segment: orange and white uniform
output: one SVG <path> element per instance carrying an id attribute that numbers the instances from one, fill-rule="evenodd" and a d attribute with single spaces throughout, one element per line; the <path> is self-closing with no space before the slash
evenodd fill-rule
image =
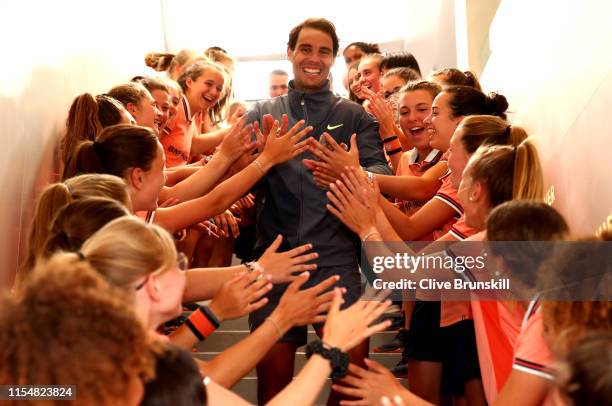
<path id="1" fill-rule="evenodd" d="M 507 381 L 513 366 L 515 346 L 521 330 L 521 325 L 525 312 L 523 307 L 518 302 L 499 300 L 479 300 L 478 294 L 473 294 L 470 302 L 474 323 L 479 362 L 483 386 L 488 404 L 493 404 L 496 397 Z M 488 278 L 491 273 L 487 272 L 472 273 L 469 269 L 461 274 L 466 280 L 474 282 L 478 280 L 478 275 Z M 484 231 L 470 237 L 465 241 L 484 241 L 486 236 Z"/>
<path id="2" fill-rule="evenodd" d="M 162 132 L 160 140 L 165 150 L 166 163 L 166 167 L 173 167 L 188 164 L 190 157 L 192 140 L 194 136 L 198 135 L 202 122 L 201 114 L 192 115 L 186 96 L 183 95 L 177 114 L 174 118 Z"/>
<path id="3" fill-rule="evenodd" d="M 457 195 L 457 189 L 452 184 L 450 178 L 450 171 L 448 171 L 439 179 L 442 181 L 442 185 L 434 197 L 434 198 L 448 205 L 455 213 L 452 218 L 448 220 L 445 224 L 438 229 L 433 231 L 433 239 L 437 240 L 449 232 L 454 224 L 458 221 L 463 214 L 463 210 L 462 206 L 459 202 Z"/>
<path id="4" fill-rule="evenodd" d="M 554 379 L 550 369 L 554 359 L 552 353 L 548 347 L 543 337 L 543 326 L 539 301 L 536 299 L 531 302 L 525 314 L 521 332 L 516 344 L 514 362 L 513 368 L 519 371 L 538 376 L 552 381 Z"/>
<path id="5" fill-rule="evenodd" d="M 425 171 L 440 160 L 442 153 L 434 148 L 423 161 L 418 162 L 418 152 L 415 147 L 413 149 L 402 154 L 397 168 L 396 175 L 399 176 L 414 176 L 421 177 Z M 413 201 L 408 201 L 399 199 L 395 202 L 401 210 L 407 215 L 412 215 L 425 204 L 429 200 Z M 423 238 L 420 240 L 431 241 L 431 234 L 428 238 Z"/>

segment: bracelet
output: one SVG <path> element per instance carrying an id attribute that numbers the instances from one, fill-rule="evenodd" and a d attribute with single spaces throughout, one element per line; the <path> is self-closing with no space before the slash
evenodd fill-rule
<path id="1" fill-rule="evenodd" d="M 270 321 L 273 325 L 277 331 L 278 335 L 279 335 L 279 339 L 282 338 L 283 335 L 281 330 L 276 321 L 270 317 L 266 317 L 265 320 Z"/>
<path id="2" fill-rule="evenodd" d="M 389 151 L 387 151 L 387 154 L 388 156 L 392 156 L 398 153 L 403 151 L 404 150 L 400 147 L 397 147 L 399 148 Z"/>
<path id="3" fill-rule="evenodd" d="M 374 180 L 374 173 L 370 172 L 371 171 L 366 171 L 367 178 L 369 183 L 372 184 L 373 184 Z"/>
<path id="4" fill-rule="evenodd" d="M 339 379 L 343 378 L 347 375 L 349 362 L 349 358 L 348 354 L 335 347 L 331 347 L 320 340 L 316 340 L 308 344 L 306 348 L 306 357 L 309 358 L 314 354 L 318 354 L 330 361 L 332 370 L 331 377 L 333 379 Z"/>
<path id="5" fill-rule="evenodd" d="M 377 231 L 373 231 L 365 235 L 362 241 L 365 242 L 372 236 L 378 234 L 380 235 L 381 234 Z"/>
<path id="6" fill-rule="evenodd" d="M 207 306 L 201 306 L 193 312 L 185 322 L 187 326 L 196 337 L 201 341 L 205 340 L 209 336 L 218 328 L 220 324 L 219 321 L 212 311 Z"/>
<path id="7" fill-rule="evenodd" d="M 383 143 L 388 143 L 393 141 L 399 138 L 397 137 L 399 136 L 393 135 L 391 136 L 383 139 L 383 141 L 382 139 Z"/>
<path id="8" fill-rule="evenodd" d="M 261 163 L 256 159 L 253 161 L 260 171 L 261 171 L 262 175 L 265 175 L 265 172 L 262 165 L 261 164 Z"/>
<path id="9" fill-rule="evenodd" d="M 244 263 L 245 268 L 247 269 L 247 273 L 251 273 L 256 271 L 260 271 L 261 273 L 257 278 L 256 280 L 261 280 L 259 279 L 263 278 L 264 268 L 256 261 L 250 261 L 252 262 L 248 262 Z"/>

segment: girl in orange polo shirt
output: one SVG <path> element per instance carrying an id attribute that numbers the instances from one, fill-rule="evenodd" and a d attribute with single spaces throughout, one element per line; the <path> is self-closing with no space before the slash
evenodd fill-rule
<path id="1" fill-rule="evenodd" d="M 223 67 L 215 63 L 207 61 L 199 61 L 186 68 L 177 80 L 183 91 L 183 96 L 176 116 L 168 125 L 161 138 L 166 154 L 166 166 L 171 167 L 187 164 L 192 156 L 198 155 L 215 148 L 229 131 L 229 128 L 220 130 L 205 134 L 200 134 L 203 118 L 212 107 L 216 105 L 223 94 L 226 77 L 226 73 Z"/>

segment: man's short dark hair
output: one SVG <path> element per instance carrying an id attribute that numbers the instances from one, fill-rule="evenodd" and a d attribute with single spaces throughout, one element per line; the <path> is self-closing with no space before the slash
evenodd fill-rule
<path id="1" fill-rule="evenodd" d="M 270 74 L 270 76 L 275 76 L 273 75 L 282 76 L 289 76 L 287 72 L 281 69 L 274 69 Z"/>
<path id="2" fill-rule="evenodd" d="M 287 44 L 289 49 L 294 50 L 300 33 L 303 28 L 311 28 L 316 29 L 325 33 L 331 37 L 333 45 L 333 53 L 335 58 L 337 56 L 339 48 L 339 41 L 334 24 L 325 18 L 309 18 L 292 29 L 289 35 L 289 39 Z"/>

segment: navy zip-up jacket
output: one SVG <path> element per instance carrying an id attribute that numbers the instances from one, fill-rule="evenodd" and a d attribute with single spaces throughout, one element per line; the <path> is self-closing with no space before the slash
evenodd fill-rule
<path id="1" fill-rule="evenodd" d="M 272 168 L 257 186 L 255 217 L 257 233 L 255 252 L 258 257 L 279 233 L 283 235 L 282 251 L 294 248 L 306 243 L 312 243 L 314 251 L 320 253 L 317 262 L 319 267 L 356 265 L 360 239 L 325 208 L 328 201 L 324 191 L 315 184 L 312 173 L 301 163 L 304 158 L 315 159 L 309 151 L 295 158 Z M 329 89 L 329 80 L 320 91 L 306 94 L 295 89 L 293 81 L 289 81 L 289 94 L 256 103 L 248 113 L 248 123 L 259 121 L 263 129 L 263 115 L 270 114 L 280 122 L 283 113 L 288 115 L 289 129 L 301 119 L 314 128 L 308 136 L 318 139 L 323 132 L 329 133 L 338 144 L 343 143 L 350 145 L 350 136 L 356 132 L 361 165 L 370 171 L 385 174 L 392 174 L 383 152 L 378 123 L 358 104 L 335 95 Z"/>

